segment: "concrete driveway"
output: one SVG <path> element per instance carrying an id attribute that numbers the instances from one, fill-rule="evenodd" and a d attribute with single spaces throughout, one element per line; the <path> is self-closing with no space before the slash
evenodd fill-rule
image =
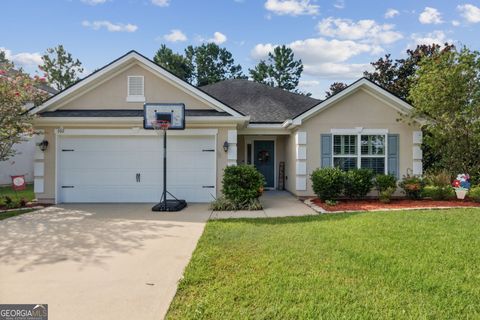
<path id="1" fill-rule="evenodd" d="M 191 205 L 181 213 L 152 213 L 148 204 L 79 204 L 58 206 L 0 221 L 0 303 L 45 303 L 49 305 L 49 319 L 162 319 L 175 293 L 177 284 L 203 230 L 210 213 L 207 205 Z"/>

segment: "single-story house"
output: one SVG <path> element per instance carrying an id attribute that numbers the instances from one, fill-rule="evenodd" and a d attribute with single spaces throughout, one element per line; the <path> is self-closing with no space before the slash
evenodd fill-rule
<path id="1" fill-rule="evenodd" d="M 43 152 L 37 148 L 35 155 L 35 194 L 40 201 L 53 203 L 78 202 L 158 202 L 162 186 L 162 139 L 153 131 L 143 129 L 143 112 L 145 103 L 180 103 L 185 105 L 186 130 L 168 130 L 168 190 L 178 197 L 191 202 L 209 202 L 220 194 L 223 170 L 226 166 L 240 164 L 254 164 L 266 178 L 267 188 L 284 188 L 297 196 L 309 196 L 313 194 L 309 176 L 314 169 L 329 166 L 370 168 L 379 173 L 390 173 L 400 177 L 410 169 L 415 174 L 422 174 L 422 136 L 419 124 L 408 124 L 398 120 L 401 114 L 408 113 L 412 106 L 367 79 L 360 79 L 339 93 L 323 101 L 246 80 L 228 80 L 199 88 L 185 82 L 135 51 L 131 51 L 57 94 L 30 112 L 36 113 L 35 128 L 43 133 L 36 139 L 48 141 L 48 148 Z"/>

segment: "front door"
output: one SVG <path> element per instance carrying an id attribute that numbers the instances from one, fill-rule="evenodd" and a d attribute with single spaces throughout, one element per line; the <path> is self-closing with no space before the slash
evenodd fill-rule
<path id="1" fill-rule="evenodd" d="M 266 182 L 266 188 L 274 188 L 275 174 L 275 170 L 274 145 L 274 141 L 260 140 L 258 141 L 254 141 L 254 147 L 253 162 L 258 171 L 264 175 Z"/>

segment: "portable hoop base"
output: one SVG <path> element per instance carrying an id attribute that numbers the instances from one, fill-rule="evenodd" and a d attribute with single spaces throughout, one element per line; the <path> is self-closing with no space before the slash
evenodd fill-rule
<path id="1" fill-rule="evenodd" d="M 171 200 L 167 200 L 166 203 L 163 201 L 159 203 L 152 207 L 152 211 L 157 212 L 173 212 L 180 211 L 186 207 L 187 207 L 187 204 L 185 200 L 179 200 L 173 199 Z"/>
<path id="2" fill-rule="evenodd" d="M 158 120 L 152 123 L 157 130 L 163 130 L 163 189 L 162 196 L 159 203 L 153 206 L 151 210 L 154 212 L 173 212 L 180 211 L 185 208 L 187 204 L 185 200 L 180 200 L 167 191 L 167 131 L 169 126 L 169 122 L 161 120 Z M 175 199 L 167 199 L 167 194 L 174 198 Z"/>

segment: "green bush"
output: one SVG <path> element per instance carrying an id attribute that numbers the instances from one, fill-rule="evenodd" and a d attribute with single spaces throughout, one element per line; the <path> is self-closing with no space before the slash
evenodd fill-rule
<path id="1" fill-rule="evenodd" d="M 404 191 L 408 199 L 421 199 L 423 190 L 425 185 L 425 183 L 421 177 L 416 176 L 407 174 L 403 178 L 399 185 Z"/>
<path id="2" fill-rule="evenodd" d="M 383 190 L 379 191 L 379 198 L 380 202 L 385 203 L 390 203 L 393 195 L 396 190 L 396 187 L 390 187 Z"/>
<path id="3" fill-rule="evenodd" d="M 426 184 L 429 185 L 439 187 L 443 187 L 450 186 L 452 181 L 452 177 L 451 174 L 446 171 L 439 171 L 435 172 L 431 172 L 427 173 L 424 177 L 425 177 Z"/>
<path id="4" fill-rule="evenodd" d="M 313 190 L 317 197 L 323 201 L 329 200 L 333 200 L 337 198 L 342 194 L 344 185 L 344 172 L 338 168 L 326 167 L 328 168 L 320 168 L 313 171 L 311 175 L 312 186 Z"/>
<path id="5" fill-rule="evenodd" d="M 259 198 L 263 192 L 265 181 L 264 176 L 251 165 L 239 165 L 237 166 L 229 166 L 225 168 L 222 183 L 222 191 L 226 199 L 232 202 L 237 206 L 249 203 L 253 200 Z"/>
<path id="6" fill-rule="evenodd" d="M 384 203 L 390 203 L 392 197 L 397 188 L 397 180 L 395 176 L 391 175 L 380 174 L 375 176 L 374 183 L 375 188 L 378 192 L 379 200 Z"/>
<path id="7" fill-rule="evenodd" d="M 234 202 L 223 197 L 219 197 L 214 201 L 210 204 L 210 210 L 217 211 L 225 211 L 248 210 L 262 210 L 263 208 L 258 198 L 249 200 L 243 203 L 237 204 Z"/>
<path id="8" fill-rule="evenodd" d="M 426 186 L 425 186 L 422 192 L 422 197 L 425 198 L 430 198 L 434 200 L 446 200 L 451 199 L 456 197 L 453 187 L 449 186 L 442 186 L 428 185 Z"/>
<path id="9" fill-rule="evenodd" d="M 476 202 L 480 202 L 480 186 L 475 186 L 471 188 L 468 193 L 468 197 L 475 201 Z"/>
<path id="10" fill-rule="evenodd" d="M 344 196 L 348 198 L 362 198 L 366 196 L 371 190 L 373 186 L 373 182 L 374 172 L 370 169 L 354 169 L 348 171 L 344 173 Z"/>
<path id="11" fill-rule="evenodd" d="M 397 186 L 396 184 L 397 180 L 395 176 L 391 175 L 379 174 L 380 175 L 376 175 L 374 181 L 374 185 L 376 189 L 379 193 L 393 188 L 395 190 Z"/>

